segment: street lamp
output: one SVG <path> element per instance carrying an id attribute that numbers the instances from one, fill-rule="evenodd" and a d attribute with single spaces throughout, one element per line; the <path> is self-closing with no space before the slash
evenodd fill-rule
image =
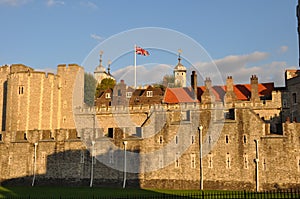
<path id="1" fill-rule="evenodd" d="M 95 141 L 92 141 L 92 153 L 91 168 L 91 172 L 90 187 L 94 186 L 93 185 L 93 177 L 94 173 L 93 175 L 94 171 L 94 149 Z"/>
<path id="2" fill-rule="evenodd" d="M 258 193 L 259 189 L 259 155 L 258 144 L 258 140 L 254 140 L 256 147 L 256 156 L 255 160 L 256 166 L 256 190 Z"/>
<path id="3" fill-rule="evenodd" d="M 33 187 L 35 183 L 36 171 L 37 157 L 37 149 L 38 143 L 34 143 L 34 165 L 33 178 L 32 185 Z"/>
<path id="4" fill-rule="evenodd" d="M 123 142 L 124 146 L 124 177 L 123 184 L 123 188 L 125 188 L 126 184 L 126 172 L 127 168 L 126 167 L 127 162 L 126 159 L 126 151 L 127 141 L 125 141 Z"/>
<path id="5" fill-rule="evenodd" d="M 203 159 L 202 148 L 202 134 L 203 126 L 201 125 L 198 127 L 199 131 L 199 140 L 200 156 L 200 190 L 203 190 L 203 162 L 202 157 Z"/>

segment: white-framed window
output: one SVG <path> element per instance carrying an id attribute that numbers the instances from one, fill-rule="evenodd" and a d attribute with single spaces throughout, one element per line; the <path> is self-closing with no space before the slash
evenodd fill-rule
<path id="1" fill-rule="evenodd" d="M 105 93 L 105 97 L 106 99 L 110 99 L 111 98 L 111 94 L 109 93 Z"/>
<path id="2" fill-rule="evenodd" d="M 190 121 L 190 113 L 191 115 L 190 110 L 186 111 L 181 112 L 181 120 L 184 121 Z"/>
<path id="3" fill-rule="evenodd" d="M 153 97 L 153 91 L 147 91 L 146 96 L 149 97 Z"/>
<path id="4" fill-rule="evenodd" d="M 213 156 L 210 152 L 210 154 L 208 154 L 208 168 L 213 168 Z"/>
<path id="5" fill-rule="evenodd" d="M 177 153 L 175 155 L 175 168 L 179 168 L 180 166 L 179 157 L 180 159 L 180 155 L 181 154 Z"/>
<path id="6" fill-rule="evenodd" d="M 227 169 L 231 169 L 231 157 L 229 153 L 227 153 L 226 156 L 226 167 Z"/>
<path id="7" fill-rule="evenodd" d="M 248 155 L 245 153 L 243 157 L 244 161 L 244 169 L 248 169 L 248 163 L 249 163 L 248 159 Z"/>
<path id="8" fill-rule="evenodd" d="M 126 92 L 126 98 L 131 98 L 132 96 L 132 92 Z"/>
<path id="9" fill-rule="evenodd" d="M 196 156 L 193 152 L 191 155 L 191 168 L 196 168 Z"/>

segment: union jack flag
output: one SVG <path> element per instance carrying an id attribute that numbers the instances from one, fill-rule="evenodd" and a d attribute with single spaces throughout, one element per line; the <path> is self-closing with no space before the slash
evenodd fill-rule
<path id="1" fill-rule="evenodd" d="M 135 48 L 136 52 L 136 54 L 142 55 L 145 56 L 149 56 L 150 54 L 148 51 L 140 47 L 136 46 L 136 50 Z"/>

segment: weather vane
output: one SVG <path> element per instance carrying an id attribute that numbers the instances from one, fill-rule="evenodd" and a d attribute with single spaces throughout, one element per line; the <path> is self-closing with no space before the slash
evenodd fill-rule
<path id="1" fill-rule="evenodd" d="M 100 62 L 100 66 L 102 63 L 102 59 L 103 51 L 101 49 L 99 53 L 100 55 L 100 61 L 99 59 Z"/>
<path id="2" fill-rule="evenodd" d="M 181 57 L 182 49 L 178 49 L 178 60 L 180 63 Z"/>
<path id="3" fill-rule="evenodd" d="M 182 52 L 182 49 L 178 49 L 178 52 L 179 58 Z"/>

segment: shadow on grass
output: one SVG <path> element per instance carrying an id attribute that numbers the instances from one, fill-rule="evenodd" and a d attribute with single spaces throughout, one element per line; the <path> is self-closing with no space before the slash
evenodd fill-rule
<path id="1" fill-rule="evenodd" d="M 21 187 L 0 187 L 0 198 L 17 198 L 21 199 L 29 198 L 33 199 L 38 198 L 42 199 L 43 198 L 53 198 L 51 199 L 60 198 L 60 199 L 67 198 L 83 198 L 81 199 L 90 198 L 95 198 L 93 199 L 102 198 L 191 198 L 191 194 L 183 193 L 185 192 L 176 191 L 172 194 L 170 190 L 167 194 L 167 192 L 151 190 L 140 189 L 136 188 L 128 188 L 124 189 L 118 188 L 103 188 L 95 187 L 97 188 L 81 187 L 51 187 L 47 186 L 25 187 Z"/>

